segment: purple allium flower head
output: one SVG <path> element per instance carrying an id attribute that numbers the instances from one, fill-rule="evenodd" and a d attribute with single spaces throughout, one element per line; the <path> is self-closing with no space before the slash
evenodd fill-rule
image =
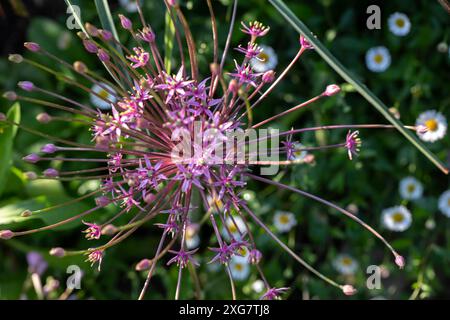
<path id="1" fill-rule="evenodd" d="M 175 22 L 178 50 L 174 50 L 179 56 L 166 63 L 155 39 L 156 35 L 142 13 L 136 21 L 142 24 L 133 30 L 133 21 L 119 14 L 122 27 L 130 32 L 132 44 L 128 49 L 121 43 L 123 53 L 111 48 L 113 37 L 112 32 L 87 24 L 87 33 L 78 33 L 86 50 L 95 55 L 108 72 L 96 72 L 94 77 L 83 61 L 66 62 L 43 49 L 37 43 L 26 43 L 25 47 L 73 71 L 73 78 L 60 77 L 56 80 L 81 88 L 91 100 L 80 97 L 73 98 L 42 89 L 29 82 L 22 82 L 18 85 L 26 91 L 36 91 L 49 98 L 38 103 L 49 108 L 48 113 L 42 113 L 36 118 L 40 125 L 58 121 L 76 121 L 79 129 L 92 134 L 92 142 L 71 141 L 59 138 L 58 133 L 43 133 L 15 124 L 50 140 L 38 154 L 30 154 L 22 159 L 32 165 L 38 162 L 58 163 L 58 170 L 51 168 L 38 175 L 33 170 L 25 175 L 30 179 L 50 178 L 62 181 L 82 181 L 97 179 L 101 182 L 98 189 L 69 203 L 92 200 L 90 208 L 54 225 L 58 226 L 76 220 L 92 220 L 92 213 L 100 213 L 105 206 L 118 211 L 103 225 L 84 222 L 88 227 L 85 231 L 87 239 L 105 240 L 101 235 L 113 236 L 113 240 L 97 247 L 71 252 L 58 247 L 51 250 L 49 254 L 59 257 L 80 253 L 88 255 L 87 261 L 100 267 L 106 252 L 112 245 L 118 245 L 136 230 L 146 225 L 162 235 L 153 260 L 143 260 L 135 267 L 139 270 L 149 270 L 148 282 L 155 266 L 168 251 L 174 254 L 168 264 L 176 263 L 180 268 L 179 272 L 190 263 L 198 265 L 192 256 L 196 251 L 186 251 L 186 233 L 193 233 L 189 228 L 193 222 L 192 209 L 201 207 L 213 231 L 212 242 L 214 256 L 210 262 L 219 262 L 227 267 L 232 256 L 258 265 L 258 271 L 263 272 L 263 262 L 252 232 L 256 225 L 260 227 L 287 252 L 299 262 L 299 257 L 263 223 L 243 195 L 249 179 L 264 183 L 305 196 L 330 206 L 368 228 L 349 212 L 320 198 L 277 180 L 271 180 L 255 173 L 259 166 L 271 165 L 286 166 L 300 163 L 296 155 L 300 151 L 293 137 L 308 131 L 354 129 L 351 125 L 319 126 L 311 128 L 301 128 L 275 133 L 272 138 L 262 137 L 246 139 L 222 151 L 230 136 L 247 128 L 254 129 L 340 91 L 338 86 L 331 85 L 322 93 L 272 116 L 257 124 L 252 124 L 252 115 L 259 113 L 257 108 L 284 78 L 306 50 L 313 47 L 301 36 L 298 52 L 276 78 L 273 70 L 257 74 L 249 62 L 262 54 L 257 39 L 269 33 L 269 28 L 256 21 L 242 24 L 242 31 L 250 37 L 236 50 L 244 56 L 234 61 L 234 70 L 225 69 L 229 61 L 227 54 L 232 37 L 232 27 L 224 48 L 219 48 L 220 37 L 213 36 L 214 55 L 209 70 L 199 70 L 199 50 L 180 6 L 173 1 L 166 1 L 180 21 Z M 361 143 L 357 131 L 349 131 L 344 144 L 310 147 L 314 150 L 346 147 L 350 160 L 359 150 Z M 273 138 L 278 138 L 268 143 L 268 154 L 281 156 L 287 160 L 267 160 L 251 153 L 250 143 L 260 143 Z M 23 231 L 1 230 L 0 236 L 3 240 L 45 230 L 54 226 Z M 288 288 L 272 288 L 266 283 L 268 290 L 262 298 L 275 299 Z M 5 95 L 10 100 L 30 100 L 11 92 Z M 14 56 L 10 60 L 33 65 L 32 60 Z M 389 245 L 400 268 L 405 262 Z M 4 115 L 0 115 L 1 124 L 14 124 Z M 59 116 L 59 112 L 68 112 L 73 118 Z M 126 224 L 115 227 L 112 223 L 126 220 Z M 176 243 L 180 244 L 179 251 L 170 250 Z M 369 228 L 377 237 L 384 240 L 378 233 Z M 344 286 L 329 282 L 341 290 Z M 278 139 L 284 141 L 282 147 L 278 146 Z M 218 52 L 225 52 L 220 61 Z M 147 284 L 140 295 L 143 299 Z M 67 205 L 63 203 L 47 210 Z M 99 104 L 108 107 L 101 110 Z"/>

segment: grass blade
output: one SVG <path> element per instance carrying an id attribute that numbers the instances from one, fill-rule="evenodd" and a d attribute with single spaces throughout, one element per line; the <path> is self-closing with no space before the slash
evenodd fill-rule
<path id="1" fill-rule="evenodd" d="M 165 19 L 165 30 L 164 39 L 165 51 L 164 62 L 165 68 L 168 74 L 171 74 L 171 64 L 173 48 L 174 44 L 175 30 L 175 26 L 172 20 L 171 15 L 169 9 L 166 10 Z"/>
<path id="2" fill-rule="evenodd" d="M 0 126 L 0 189 L 0 194 L 3 192 L 4 188 L 7 184 L 7 181 L 6 181 L 12 161 L 13 145 L 13 141 L 17 131 L 17 126 L 11 125 L 5 126 Z M 20 104 L 17 102 L 10 108 L 6 115 L 8 120 L 16 123 L 20 123 L 21 114 L 20 111 Z"/>
<path id="3" fill-rule="evenodd" d="M 312 44 L 319 55 L 345 80 L 349 83 L 373 106 L 399 131 L 421 152 L 437 167 L 446 174 L 448 174 L 448 170 L 439 158 L 430 151 L 428 149 L 413 133 L 404 128 L 403 124 L 391 114 L 386 106 L 371 90 L 355 77 L 351 75 L 348 69 L 341 64 L 319 40 L 314 37 L 312 33 L 306 25 L 286 6 L 282 0 L 269 0 L 269 1 L 291 25 L 295 30 L 301 34 Z"/>

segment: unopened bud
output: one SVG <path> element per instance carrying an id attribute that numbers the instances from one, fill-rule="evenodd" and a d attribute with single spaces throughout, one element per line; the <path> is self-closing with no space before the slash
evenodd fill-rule
<path id="1" fill-rule="evenodd" d="M 107 226 L 102 227 L 101 232 L 102 235 L 106 235 L 110 236 L 115 234 L 116 232 L 117 234 L 118 229 L 117 227 L 111 224 L 105 225 Z"/>
<path id="2" fill-rule="evenodd" d="M 99 30 L 100 35 L 103 40 L 106 41 L 110 41 L 113 37 L 112 33 L 110 31 L 101 29 L 102 30 Z"/>
<path id="3" fill-rule="evenodd" d="M 18 54 L 11 54 L 8 56 L 8 60 L 14 63 L 19 63 L 23 62 L 23 58 L 22 55 Z"/>
<path id="4" fill-rule="evenodd" d="M 41 113 L 37 115 L 36 118 L 37 121 L 43 124 L 45 124 L 49 123 L 52 119 L 50 115 L 46 113 Z"/>
<path id="5" fill-rule="evenodd" d="M 97 55 L 102 62 L 108 62 L 110 59 L 110 57 L 106 51 L 102 49 L 99 49 L 97 53 Z"/>
<path id="6" fill-rule="evenodd" d="M 4 98 L 11 101 L 15 101 L 17 98 L 17 94 L 15 92 L 11 91 L 8 91 L 3 94 L 3 96 Z"/>
<path id="7" fill-rule="evenodd" d="M 29 81 L 20 81 L 19 83 L 18 81 L 18 86 L 22 89 L 26 91 L 28 91 L 30 92 L 34 90 L 34 88 L 35 88 L 33 83 Z"/>
<path id="8" fill-rule="evenodd" d="M 131 20 L 128 19 L 128 18 L 121 14 L 119 14 L 120 21 L 122 26 L 124 29 L 131 30 L 132 28 L 132 24 Z"/>
<path id="9" fill-rule="evenodd" d="M 38 52 L 40 49 L 40 45 L 36 43 L 32 42 L 25 42 L 24 45 L 24 47 L 33 52 Z"/>
<path id="10" fill-rule="evenodd" d="M 32 211 L 31 211 L 27 209 L 28 210 L 24 210 L 21 214 L 21 217 L 30 217 L 32 215 Z"/>
<path id="11" fill-rule="evenodd" d="M 400 269 L 403 269 L 405 265 L 405 259 L 401 256 L 397 254 L 396 254 L 395 258 L 395 262 Z"/>
<path id="12" fill-rule="evenodd" d="M 98 28 L 93 25 L 89 23 L 85 23 L 85 28 L 89 35 L 90 35 L 94 37 L 98 36 L 99 35 L 99 31 Z"/>
<path id="13" fill-rule="evenodd" d="M 351 285 L 344 285 L 342 288 L 343 293 L 348 296 L 350 296 L 356 294 L 357 290 Z"/>
<path id="14" fill-rule="evenodd" d="M 234 79 L 232 79 L 229 83 L 228 90 L 234 94 L 238 94 L 237 93 L 239 90 L 239 86 L 238 82 Z"/>
<path id="15" fill-rule="evenodd" d="M 47 144 L 45 145 L 41 148 L 41 152 L 46 153 L 51 153 L 49 154 L 56 152 L 57 150 L 56 146 L 52 144 Z"/>
<path id="16" fill-rule="evenodd" d="M 12 238 L 13 236 L 14 238 L 14 233 L 10 230 L 1 230 L 0 233 L 0 239 L 2 239 L 7 240 Z"/>
<path id="17" fill-rule="evenodd" d="M 332 96 L 340 92 L 341 90 L 339 86 L 334 84 L 327 86 L 325 91 L 324 91 L 323 95 L 328 96 Z"/>
<path id="18" fill-rule="evenodd" d="M 31 153 L 33 154 L 30 154 L 22 158 L 22 160 L 23 160 L 30 163 L 35 163 L 39 161 L 40 159 L 40 158 L 37 154 Z"/>
<path id="19" fill-rule="evenodd" d="M 59 176 L 59 171 L 53 168 L 49 168 L 45 170 L 44 169 L 43 174 L 44 176 L 50 178 L 55 178 Z"/>
<path id="20" fill-rule="evenodd" d="M 89 40 L 83 40 L 83 44 L 86 50 L 91 53 L 97 53 L 98 49 L 95 43 Z"/>
<path id="21" fill-rule="evenodd" d="M 37 179 L 38 176 L 37 175 L 35 172 L 29 171 L 30 172 L 25 172 L 24 174 L 25 178 L 29 180 L 33 180 Z"/>
<path id="22" fill-rule="evenodd" d="M 141 271 L 148 270 L 150 268 L 152 263 L 151 260 L 147 259 L 143 259 L 136 265 L 135 270 L 137 271 Z"/>
<path id="23" fill-rule="evenodd" d="M 49 252 L 50 255 L 52 256 L 59 257 L 63 257 L 65 254 L 65 250 L 63 248 L 59 247 L 54 247 L 56 248 L 52 248 Z"/>
<path id="24" fill-rule="evenodd" d="M 262 81 L 265 83 L 270 83 L 274 81 L 275 79 L 275 72 L 273 70 L 269 70 L 264 73 L 262 77 Z"/>
<path id="25" fill-rule="evenodd" d="M 75 71 L 82 74 L 87 72 L 88 70 L 87 66 L 82 62 L 80 61 L 75 61 L 73 65 Z"/>
<path id="26" fill-rule="evenodd" d="M 109 198 L 105 196 L 101 196 L 96 198 L 95 199 L 95 203 L 100 207 L 104 207 L 111 203 L 111 202 Z"/>

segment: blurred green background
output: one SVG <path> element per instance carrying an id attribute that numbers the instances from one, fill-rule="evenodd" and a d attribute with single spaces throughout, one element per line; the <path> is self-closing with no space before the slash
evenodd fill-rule
<path id="1" fill-rule="evenodd" d="M 249 183 L 247 197 L 251 206 L 260 217 L 271 226 L 275 210 L 287 210 L 295 213 L 298 225 L 282 238 L 306 260 L 326 275 L 345 283 L 352 283 L 360 291 L 350 299 L 405 299 L 450 298 L 450 220 L 437 209 L 437 199 L 449 186 L 449 178 L 441 173 L 395 130 L 360 130 L 363 146 L 359 157 L 353 161 L 348 160 L 345 150 L 316 152 L 314 164 L 297 166 L 281 173 L 284 180 L 357 212 L 359 217 L 380 231 L 407 260 L 406 269 L 398 270 L 391 256 L 378 240 L 359 226 L 333 210 L 294 194 L 255 183 Z M 310 1 L 285 1 L 338 59 L 363 81 L 407 124 L 413 124 L 421 112 L 432 108 L 449 117 L 450 56 L 447 45 L 450 41 L 450 16 L 437 1 L 380 1 L 382 30 L 366 29 L 366 6 L 377 2 L 328 0 Z M 151 225 L 142 228 L 124 242 L 108 251 L 100 274 L 83 261 L 85 257 L 55 258 L 47 255 L 49 248 L 60 246 L 75 249 L 92 247 L 80 232 L 85 227 L 78 222 L 53 230 L 0 242 L 0 299 L 37 298 L 31 283 L 25 254 L 33 251 L 40 252 L 49 264 L 41 280 L 51 276 L 60 281 L 60 286 L 48 298 L 56 298 L 65 290 L 66 268 L 73 263 L 79 265 L 84 273 L 80 290 L 75 290 L 70 297 L 80 299 L 136 299 L 147 273 L 134 271 L 134 266 L 140 259 L 153 256 L 161 230 Z M 0 91 L 15 90 L 17 81 L 30 80 L 45 88 L 89 104 L 89 99 L 85 94 L 23 64 L 17 65 L 8 62 L 8 53 L 20 53 L 43 63 L 50 63 L 44 57 L 23 51 L 22 41 L 36 41 L 48 50 L 70 62 L 81 59 L 91 68 L 104 73 L 95 57 L 86 53 L 75 33 L 65 27 L 68 16 L 64 1 L 2 1 L 1 31 Z M 96 181 L 62 183 L 55 181 L 26 181 L 23 172 L 47 168 L 22 162 L 22 157 L 39 149 L 47 140 L 19 130 L 12 142 L 13 132 L 3 127 L 0 136 L 0 229 L 26 229 L 56 222 L 92 206 L 94 201 L 88 200 L 29 219 L 19 217 L 23 210 L 40 208 L 85 194 L 99 187 Z M 344 84 L 337 74 L 313 51 L 308 51 L 288 76 L 259 108 L 254 121 L 261 120 L 321 93 L 328 84 Z M 262 266 L 270 282 L 275 286 L 291 288 L 285 299 L 348 299 L 337 290 L 313 276 L 296 263 L 260 230 L 253 226 L 257 244 L 264 255 Z M 317 102 L 311 107 L 282 118 L 273 126 L 284 129 L 333 124 L 387 123 L 383 117 L 350 87 L 344 85 L 342 94 Z M 278 73 L 289 63 L 299 48 L 298 36 L 269 3 L 263 0 L 246 0 L 239 3 L 237 21 L 258 20 L 271 27 L 271 32 L 259 42 L 274 48 L 278 57 Z M 202 72 L 206 74 L 212 55 L 210 24 L 206 1 L 181 1 L 197 42 Z M 203 263 L 198 269 L 201 291 L 196 292 L 190 277 L 184 277 L 181 298 L 231 299 L 227 276 L 223 270 L 215 271 Z M 63 138 L 83 142 L 90 141 L 90 133 L 75 123 L 68 124 L 57 122 L 42 126 L 34 118 L 45 109 L 29 103 L 21 103 L 21 124 L 54 134 Z M 381 210 L 401 203 L 407 206 L 414 219 L 408 230 L 397 234 L 381 227 Z M 160 263 L 146 298 L 173 298 L 178 270 Z M 365 53 L 369 48 L 382 45 L 388 48 L 392 58 L 391 66 L 384 73 L 373 73 L 366 68 Z M 398 192 L 399 181 L 406 176 L 415 176 L 424 186 L 424 197 L 414 202 L 402 200 Z M 164 8 L 161 1 L 144 1 L 144 13 L 157 33 L 158 41 L 162 41 L 164 30 Z M 341 143 L 345 138 L 346 131 L 303 134 L 299 139 L 308 146 Z M 402 12 L 408 15 L 412 25 L 410 33 L 404 37 L 397 37 L 388 30 L 387 19 L 393 12 Z M 215 0 L 213 4 L 217 15 L 220 41 L 224 44 L 230 16 L 231 0 Z M 353 275 L 341 276 L 332 263 L 340 253 L 350 254 L 360 265 Z M 252 286 L 258 275 L 253 268 L 251 276 L 237 283 L 238 298 L 253 299 L 260 296 Z M 383 265 L 381 290 L 366 289 L 366 268 L 370 265 Z M 205 263 L 210 257 L 212 229 L 207 224 L 200 232 L 201 243 L 198 257 Z M 427 146 L 448 165 L 450 161 L 450 141 L 446 138 Z M 83 20 L 100 26 L 93 1 L 79 1 Z M 117 24 L 117 13 L 124 13 L 138 23 L 137 14 L 128 12 L 115 1 L 109 1 Z M 116 211 L 108 207 L 89 220 L 104 221 Z M 246 43 L 247 37 L 235 29 L 232 46 Z M 6 113 L 13 103 L 1 98 L 0 112 Z M 232 58 L 239 58 L 238 52 L 232 52 L 226 64 L 232 69 Z M 59 72 L 71 74 L 67 68 L 52 64 Z M 119 29 L 121 41 L 129 43 L 128 36 Z M 67 168 L 83 168 L 78 163 Z"/>

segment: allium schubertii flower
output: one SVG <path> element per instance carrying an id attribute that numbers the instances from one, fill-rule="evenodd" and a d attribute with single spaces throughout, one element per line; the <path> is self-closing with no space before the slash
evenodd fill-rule
<path id="1" fill-rule="evenodd" d="M 28 179 L 56 179 L 62 181 L 101 179 L 101 186 L 89 195 L 95 204 L 88 211 L 75 213 L 70 218 L 42 228 L 29 230 L 1 230 L 0 238 L 5 240 L 51 229 L 73 221 L 83 222 L 86 228 L 82 231 L 88 240 L 104 241 L 101 245 L 74 251 L 59 247 L 50 249 L 50 254 L 59 257 L 84 253 L 89 262 L 100 270 L 101 262 L 108 258 L 108 249 L 122 242 L 144 224 L 158 222 L 153 232 L 161 232 L 161 238 L 151 257 L 137 257 L 136 270 L 147 270 L 147 277 L 139 298 L 144 298 L 157 264 L 179 268 L 175 299 L 179 297 L 184 269 L 190 264 L 197 267 L 199 260 L 194 257 L 202 253 L 198 247 L 198 221 L 191 221 L 192 207 L 202 207 L 205 217 L 214 232 L 216 246 L 210 249 L 214 256 L 209 263 L 220 263 L 229 277 L 232 297 L 235 298 L 234 280 L 245 279 L 250 271 L 258 273 L 264 284 L 261 299 L 276 299 L 289 289 L 273 287 L 264 275 L 264 253 L 259 250 L 249 226 L 253 224 L 263 229 L 278 245 L 303 266 L 320 278 L 350 296 L 357 291 L 352 286 L 335 282 L 312 267 L 291 249 L 250 209 L 242 195 L 250 179 L 287 190 L 331 207 L 360 224 L 383 242 L 393 254 L 396 264 L 403 268 L 405 261 L 381 235 L 347 210 L 317 196 L 266 177 L 275 174 L 279 166 L 306 164 L 310 152 L 322 149 L 344 149 L 350 160 L 357 156 L 361 145 L 360 131 L 369 128 L 392 128 L 388 125 L 326 125 L 318 127 L 293 129 L 282 132 L 260 128 L 287 114 L 339 93 L 339 86 L 331 84 L 316 96 L 256 124 L 251 123 L 251 114 L 267 97 L 306 52 L 314 49 L 303 35 L 298 43 L 298 52 L 280 72 L 268 70 L 260 74 L 251 67 L 264 51 L 256 41 L 269 33 L 269 28 L 258 22 L 242 22 L 240 31 L 248 35 L 248 42 L 235 48 L 244 57 L 231 63 L 235 70 L 225 70 L 231 37 L 234 28 L 235 12 L 221 56 L 215 16 L 210 2 L 214 56 L 207 76 L 199 69 L 196 45 L 186 19 L 176 1 L 165 1 L 177 28 L 175 33 L 180 63 L 174 70 L 167 70 L 156 42 L 157 36 L 138 7 L 140 18 L 139 26 L 123 15 L 119 16 L 122 31 L 129 32 L 135 43 L 134 47 L 128 48 L 119 43 L 110 31 L 86 24 L 84 31 L 78 33 L 86 50 L 97 57 L 109 72 L 107 78 L 94 72 L 82 61 L 66 62 L 36 43 L 25 42 L 26 49 L 37 55 L 43 55 L 71 70 L 78 76 L 76 80 L 61 74 L 58 79 L 83 90 L 93 104 L 88 105 L 42 88 L 37 84 L 24 80 L 17 85 L 25 93 L 7 92 L 3 95 L 10 100 L 21 100 L 47 107 L 49 112 L 38 115 L 37 121 L 44 124 L 53 121 L 75 121 L 92 132 L 92 144 L 83 144 L 48 135 L 9 120 L 2 114 L 0 118 L 4 125 L 16 125 L 21 129 L 51 140 L 37 153 L 24 156 L 24 161 L 31 163 L 59 161 L 58 167 L 47 168 L 41 173 L 27 172 Z M 331 130 L 343 133 L 343 142 L 336 145 L 316 147 L 304 147 L 297 138 L 302 132 Z M 114 206 L 118 212 L 111 218 L 93 222 L 89 215 L 107 206 Z M 12 54 L 9 61 L 30 64 L 44 71 L 54 72 L 51 66 L 42 66 L 17 54 Z M 69 170 L 65 165 L 69 162 L 90 163 L 91 169 Z M 289 221 L 279 214 L 275 217 L 289 224 L 285 231 L 295 226 L 295 213 L 289 213 Z M 53 102 L 29 97 L 26 92 L 37 92 Z M 128 217 L 128 224 L 115 226 L 117 218 Z M 201 203 L 194 203 L 194 195 L 198 195 Z M 42 213 L 27 210 L 28 216 Z M 59 117 L 62 111 L 73 117 Z M 74 201 L 85 201 L 86 195 Z"/>

